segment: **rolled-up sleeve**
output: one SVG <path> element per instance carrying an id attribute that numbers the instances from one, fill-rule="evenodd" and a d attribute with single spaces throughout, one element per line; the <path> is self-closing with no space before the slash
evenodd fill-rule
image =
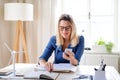
<path id="1" fill-rule="evenodd" d="M 81 56 L 83 55 L 84 49 L 84 37 L 82 36 L 79 37 L 79 42 L 76 48 L 75 58 L 80 62 Z"/>
<path id="2" fill-rule="evenodd" d="M 39 60 L 42 59 L 46 60 L 47 62 L 49 58 L 52 54 L 55 49 L 56 38 L 55 40 L 55 38 L 57 37 L 53 36 L 52 36 L 49 41 L 42 54 L 39 58 Z"/>

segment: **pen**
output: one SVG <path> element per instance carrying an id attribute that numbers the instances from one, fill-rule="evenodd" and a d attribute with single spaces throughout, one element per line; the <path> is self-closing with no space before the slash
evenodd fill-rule
<path id="1" fill-rule="evenodd" d="M 40 65 L 39 61 L 38 64 L 39 65 Z"/>
<path id="2" fill-rule="evenodd" d="M 94 68 L 95 71 L 98 71 L 98 69 Z"/>
<path id="3" fill-rule="evenodd" d="M 100 70 L 102 70 L 103 66 L 104 59 L 102 59 L 101 62 L 99 69 Z"/>
<path id="4" fill-rule="evenodd" d="M 105 71 L 106 64 L 104 64 L 102 68 L 102 71 Z"/>
<path id="5" fill-rule="evenodd" d="M 51 68 L 49 72 L 50 72 L 51 74 L 52 70 Z"/>

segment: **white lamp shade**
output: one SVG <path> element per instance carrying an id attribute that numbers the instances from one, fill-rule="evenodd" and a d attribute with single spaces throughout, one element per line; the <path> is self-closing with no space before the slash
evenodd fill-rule
<path id="1" fill-rule="evenodd" d="M 33 19 L 33 5 L 28 3 L 6 3 L 4 6 L 4 18 L 5 20 L 14 21 L 18 20 L 25 21 L 32 21 Z"/>

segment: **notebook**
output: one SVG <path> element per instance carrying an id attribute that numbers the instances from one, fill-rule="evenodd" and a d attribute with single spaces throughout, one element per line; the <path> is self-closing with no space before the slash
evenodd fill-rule
<path id="1" fill-rule="evenodd" d="M 14 71 L 12 69 L 4 68 L 2 69 L 0 69 L 0 76 L 5 76 L 10 74 Z"/>

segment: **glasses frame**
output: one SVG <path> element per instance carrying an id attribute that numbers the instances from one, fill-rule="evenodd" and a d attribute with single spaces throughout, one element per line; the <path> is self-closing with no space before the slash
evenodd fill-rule
<path id="1" fill-rule="evenodd" d="M 59 26 L 59 30 L 61 31 L 65 30 L 66 31 L 70 31 L 71 30 L 71 26 L 67 26 L 65 27 L 63 26 Z"/>

